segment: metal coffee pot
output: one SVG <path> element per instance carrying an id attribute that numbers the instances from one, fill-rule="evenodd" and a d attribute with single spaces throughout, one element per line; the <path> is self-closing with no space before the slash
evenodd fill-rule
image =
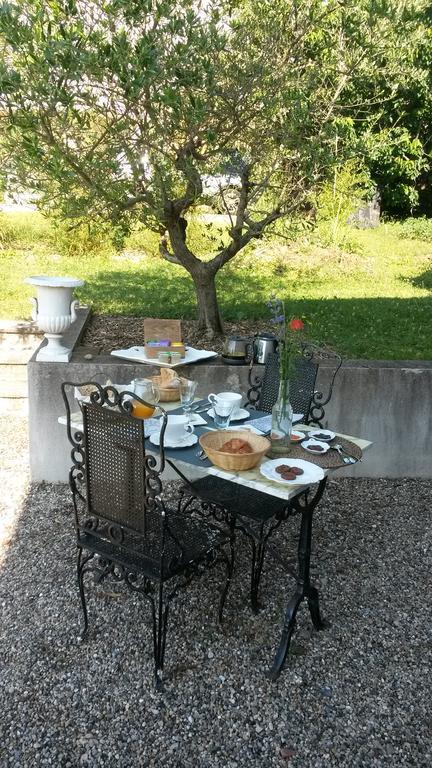
<path id="1" fill-rule="evenodd" d="M 251 362 L 253 355 L 253 347 L 251 339 L 240 336 L 229 336 L 226 340 L 222 354 L 222 358 L 225 363 L 236 365 L 242 365 Z"/>
<path id="2" fill-rule="evenodd" d="M 270 354 L 276 352 L 278 344 L 278 340 L 277 337 L 269 333 L 263 333 L 255 335 L 253 343 L 254 351 L 254 362 L 260 364 L 265 364 Z"/>

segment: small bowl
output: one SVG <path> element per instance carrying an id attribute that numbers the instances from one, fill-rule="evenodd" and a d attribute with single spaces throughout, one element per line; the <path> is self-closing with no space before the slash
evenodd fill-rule
<path id="1" fill-rule="evenodd" d="M 301 446 L 307 451 L 313 454 L 318 455 L 323 455 L 329 450 L 330 446 L 326 442 L 322 442 L 318 440 L 314 439 L 307 439 L 301 443 Z M 321 450 L 314 450 L 313 446 L 319 446 Z"/>
<path id="2" fill-rule="evenodd" d="M 333 431 L 326 429 L 317 430 L 313 430 L 308 432 L 308 437 L 314 438 L 320 442 L 328 442 L 334 439 L 336 435 Z"/>
<path id="3" fill-rule="evenodd" d="M 305 440 L 306 436 L 304 432 L 293 430 L 291 434 L 291 442 L 295 444 L 299 443 L 304 440 Z"/>

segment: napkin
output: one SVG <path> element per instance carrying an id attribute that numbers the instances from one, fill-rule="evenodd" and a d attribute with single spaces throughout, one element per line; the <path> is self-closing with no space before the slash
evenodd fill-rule
<path id="1" fill-rule="evenodd" d="M 190 415 L 190 423 L 193 425 L 206 425 L 207 423 L 205 419 L 201 417 L 198 413 L 195 413 L 191 412 Z"/>
<path id="2" fill-rule="evenodd" d="M 264 433 L 263 431 L 251 425 L 247 424 L 241 424 L 243 425 L 235 426 L 231 426 L 226 429 L 229 431 L 247 430 L 257 435 L 261 435 L 261 437 Z"/>

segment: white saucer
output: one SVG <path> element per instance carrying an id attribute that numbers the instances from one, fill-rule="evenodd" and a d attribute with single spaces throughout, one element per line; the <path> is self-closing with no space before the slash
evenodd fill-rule
<path id="1" fill-rule="evenodd" d="M 319 455 L 323 455 L 329 451 L 330 447 L 327 443 L 314 438 L 302 440 L 301 445 L 304 449 L 312 454 Z M 317 445 L 321 447 L 322 450 L 318 451 L 311 449 L 313 448 L 309 447 L 314 445 Z"/>
<path id="2" fill-rule="evenodd" d="M 193 433 L 186 433 L 184 438 L 183 438 L 178 442 L 174 443 L 170 441 L 165 436 L 164 443 L 164 448 L 183 448 L 192 446 L 198 442 L 198 436 Z M 160 432 L 155 432 L 150 435 L 149 439 L 152 444 L 159 447 Z"/>
<path id="3" fill-rule="evenodd" d="M 310 437 L 317 441 L 322 442 L 329 442 L 334 439 L 336 435 L 333 431 L 326 429 L 316 429 L 308 432 L 308 437 Z"/>
<path id="4" fill-rule="evenodd" d="M 243 420 L 250 417 L 250 413 L 247 409 L 243 409 L 239 409 L 239 411 L 233 416 L 231 416 L 230 422 Z M 207 413 L 212 418 L 214 418 L 214 409 L 210 408 Z"/>

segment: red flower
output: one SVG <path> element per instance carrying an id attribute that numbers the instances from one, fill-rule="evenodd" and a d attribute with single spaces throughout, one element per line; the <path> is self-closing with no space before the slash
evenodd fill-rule
<path id="1" fill-rule="evenodd" d="M 300 331 L 304 329 L 304 324 L 302 320 L 298 318 L 293 318 L 290 322 L 289 324 L 289 328 L 294 331 Z"/>

